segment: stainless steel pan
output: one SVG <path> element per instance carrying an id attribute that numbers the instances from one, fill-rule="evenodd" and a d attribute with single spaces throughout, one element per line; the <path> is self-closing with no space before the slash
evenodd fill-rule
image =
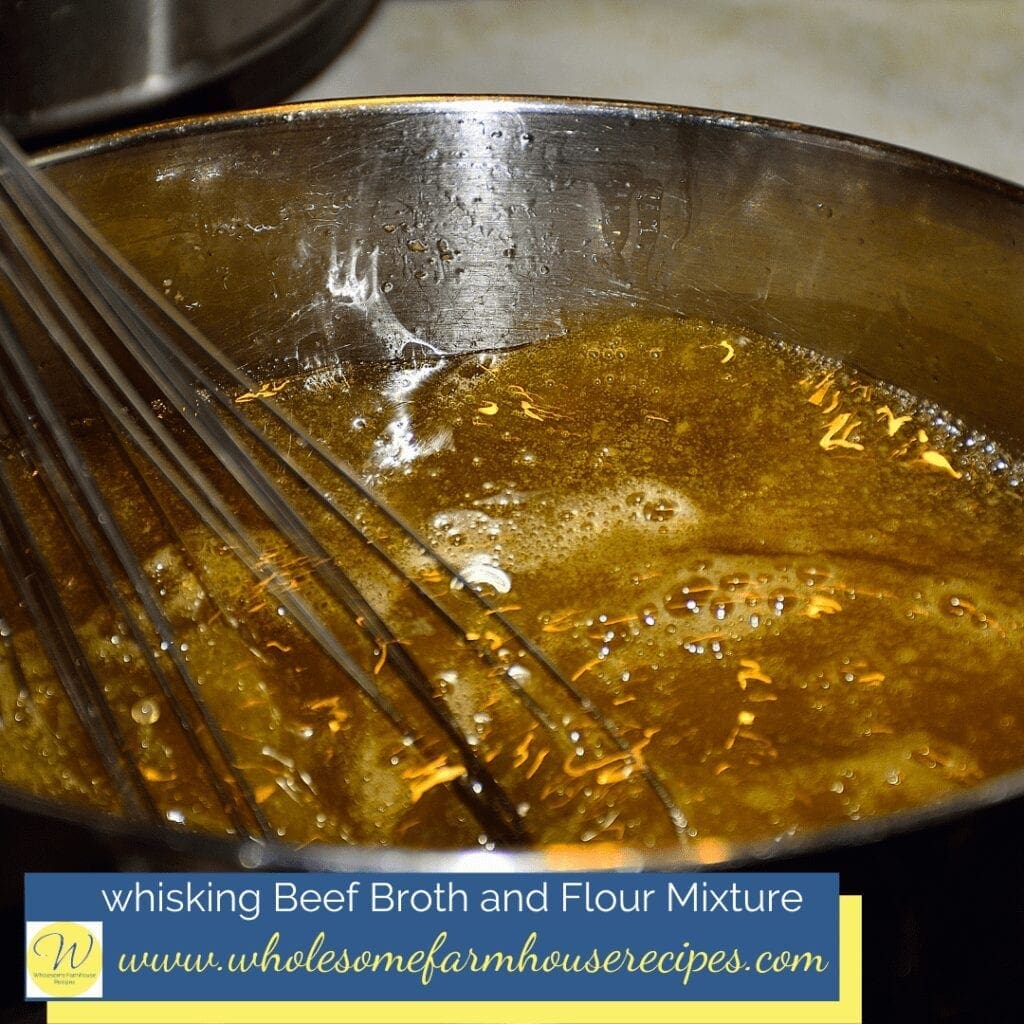
<path id="1" fill-rule="evenodd" d="M 322 103 L 189 120 L 112 135 L 52 152 L 39 161 L 127 256 L 235 358 L 257 372 L 278 375 L 348 359 L 398 353 L 411 333 L 450 351 L 515 345 L 550 336 L 583 312 L 631 307 L 712 317 L 821 350 L 947 406 L 1018 450 L 1024 447 L 1024 189 L 976 172 L 898 148 L 795 125 L 698 110 L 579 100 L 427 97 Z M 722 863 L 844 868 L 844 886 L 867 893 L 876 996 L 919 1007 L 937 991 L 948 1007 L 965 991 L 943 967 L 951 904 L 940 919 L 930 907 L 925 861 L 946 871 L 996 870 L 1015 861 L 1024 773 L 1001 779 L 946 804 L 759 847 L 723 849 Z M 66 867 L 109 862 L 110 851 L 149 864 L 448 869 L 478 855 L 316 847 L 298 851 L 139 829 L 6 794 L 10 866 L 21 871 L 26 861 Z M 595 866 L 679 866 L 685 861 L 676 853 L 604 857 Z M 1024 888 L 1014 882 L 1016 896 L 993 901 L 978 920 L 1010 924 L 1014 898 L 1024 910 Z M 544 852 L 494 856 L 490 866 L 545 867 Z M 999 994 L 998 954 L 969 980 Z M 978 910 L 960 891 L 960 928 Z M 62 832 L 75 842 L 54 846 Z"/>

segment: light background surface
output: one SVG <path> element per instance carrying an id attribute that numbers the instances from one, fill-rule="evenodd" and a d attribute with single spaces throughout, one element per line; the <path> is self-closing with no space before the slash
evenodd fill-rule
<path id="1" fill-rule="evenodd" d="M 296 99 L 440 92 L 489 92 L 587 96 L 678 103 L 799 121 L 909 146 L 1024 183 L 1024 2 L 1020 0 L 382 0 L 355 41 L 317 78 L 295 95 Z"/>

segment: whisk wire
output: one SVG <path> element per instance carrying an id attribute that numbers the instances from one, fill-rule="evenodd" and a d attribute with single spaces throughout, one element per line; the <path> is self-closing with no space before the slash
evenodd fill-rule
<path id="1" fill-rule="evenodd" d="M 16 147 L 0 131 L 0 182 L 18 211 L 129 356 L 262 514 L 311 567 L 319 582 L 380 647 L 398 677 L 416 697 L 458 752 L 468 774 L 454 783 L 464 801 L 500 842 L 525 839 L 521 820 L 507 794 L 481 760 L 431 684 L 357 586 L 240 439 L 245 435 L 403 580 L 449 627 L 466 637 L 456 617 L 370 536 L 312 476 L 244 413 L 222 386 L 218 386 L 179 344 L 185 339 L 234 386 L 257 395 L 261 406 L 295 443 L 341 480 L 449 578 L 517 645 L 632 765 L 665 810 L 677 838 L 685 840 L 686 818 L 654 768 L 636 756 L 624 732 L 499 607 L 468 584 L 460 572 L 394 509 L 380 499 L 352 469 L 290 417 L 276 401 L 259 395 L 259 387 L 102 242 L 61 196 L 19 159 Z M 174 439 L 113 356 L 66 301 L 52 276 L 33 267 L 35 278 L 72 327 L 76 343 L 65 337 L 58 346 L 121 432 L 246 567 L 262 581 L 314 641 L 360 687 L 394 726 L 408 736 L 409 728 L 366 673 L 302 598 L 281 585 L 281 571 L 264 555 L 212 483 Z M 559 731 L 552 714 L 507 670 L 500 678 L 527 710 L 549 732 Z M 495 665 L 491 652 L 480 650 L 481 657 Z M 210 399 L 228 415 L 216 416 Z"/>
<path id="2" fill-rule="evenodd" d="M 107 774 L 126 813 L 136 817 L 155 819 L 158 813 L 139 770 L 131 756 L 125 739 L 76 636 L 52 576 L 46 569 L 46 562 L 5 467 L 0 461 L 0 557 L 36 634 L 43 642 L 47 656 L 76 716 L 81 723 Z M 0 310 L 0 325 L 6 316 Z"/>
<path id="3" fill-rule="evenodd" d="M 125 624 L 173 712 L 186 741 L 207 770 L 208 778 L 229 818 L 237 831 L 270 837 L 270 826 L 253 796 L 247 779 L 235 764 L 233 753 L 214 716 L 210 712 L 183 657 L 174 631 L 136 557 L 118 525 L 116 518 L 81 458 L 66 423 L 50 399 L 39 374 L 6 318 L 0 319 L 0 333 L 5 359 L 11 363 L 30 395 L 36 416 L 31 418 L 6 367 L 0 361 L 0 390 L 24 441 L 28 445 L 45 485 L 53 492 L 53 504 L 66 523 L 98 585 Z M 234 793 L 222 781 L 222 772 L 202 743 L 187 711 L 155 655 L 152 637 L 145 636 L 137 616 L 131 612 L 117 584 L 114 569 L 103 553 L 102 537 L 129 583 L 129 587 L 156 633 L 157 648 L 167 652 L 191 699 L 191 703 L 225 763 Z M 52 336 L 64 332 L 38 300 L 31 307 Z M 20 279 L 6 259 L 0 256 L 0 269 L 23 297 Z M 45 425 L 45 432 L 55 451 L 49 450 L 39 425 Z"/>
<path id="4" fill-rule="evenodd" d="M 86 345 L 76 347 L 69 336 L 52 322 L 45 324 L 52 339 L 126 433 L 201 518 L 233 550 L 318 643 L 366 691 L 403 736 L 412 737 L 412 731 L 346 649 L 318 619 L 308 604 L 283 583 L 284 576 L 263 554 L 203 472 L 184 453 L 79 316 L 65 305 L 62 310 Z M 195 389 L 177 376 L 173 359 L 158 362 L 137 339 L 147 336 L 148 327 L 131 306 L 118 301 L 119 295 L 96 295 L 91 282 L 74 281 L 89 298 L 92 305 L 174 404 L 187 410 L 192 425 L 208 450 L 222 454 L 221 462 L 283 534 L 321 568 L 330 562 L 330 555 L 308 535 L 295 537 L 304 527 L 279 496 L 261 469 L 240 450 L 235 450 L 205 403 L 190 403 Z M 523 836 L 514 807 L 454 722 L 443 713 L 425 678 L 410 658 L 398 661 L 405 681 L 413 685 L 427 709 L 456 746 L 467 767 L 467 778 L 454 780 L 458 793 L 498 842 L 522 842 Z M 94 359 L 178 468 L 174 470 L 155 448 L 138 435 L 138 421 L 128 420 L 111 393 L 88 363 L 86 354 Z M 334 592 L 356 616 L 376 617 L 340 571 L 328 576 Z M 197 693 L 191 690 L 229 763 L 234 761 L 216 722 Z M 33 274 L 55 304 L 63 297 L 51 274 L 36 266 Z M 38 229 L 55 254 L 61 254 L 59 239 L 51 238 L 45 226 Z M 381 627 L 379 642 L 390 647 L 388 632 Z M 80 266 L 60 260 L 72 277 Z M 22 286 L 26 301 L 38 303 L 38 297 Z M 168 649 L 178 653 L 171 640 L 165 640 Z"/>

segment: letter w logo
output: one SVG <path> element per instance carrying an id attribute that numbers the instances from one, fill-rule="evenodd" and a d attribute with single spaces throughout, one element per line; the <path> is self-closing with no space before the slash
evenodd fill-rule
<path id="1" fill-rule="evenodd" d="M 79 942 L 66 943 L 64 935 L 58 931 L 54 931 L 38 936 L 33 944 L 32 951 L 35 955 L 41 957 L 45 955 L 43 944 L 49 940 L 57 940 L 50 943 L 50 948 L 54 951 L 53 962 L 53 970 L 61 970 L 66 965 L 72 970 L 78 970 L 87 962 L 95 946 L 94 936 L 88 935 L 88 945 L 79 956 Z"/>

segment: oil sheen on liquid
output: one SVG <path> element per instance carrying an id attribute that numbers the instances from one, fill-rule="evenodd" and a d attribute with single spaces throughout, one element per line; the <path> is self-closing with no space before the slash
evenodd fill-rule
<path id="1" fill-rule="evenodd" d="M 710 856 L 729 845 L 792 835 L 934 803 L 1021 766 L 1022 515 L 1014 467 L 992 442 L 913 397 L 800 351 L 719 325 L 690 320 L 637 317 L 584 323 L 563 337 L 511 351 L 391 364 L 361 363 L 267 384 L 265 389 L 427 541 L 425 551 L 339 478 L 309 463 L 324 492 L 352 518 L 352 530 L 277 470 L 279 484 L 429 680 L 433 699 L 509 796 L 533 844 L 622 843 L 646 848 L 690 843 Z M 491 839 L 452 791 L 467 767 L 395 671 L 386 650 L 317 586 L 315 566 L 297 556 L 243 501 L 238 511 L 282 585 L 305 595 L 413 729 L 413 743 L 293 623 L 286 610 L 127 445 L 118 445 L 99 421 L 80 425 L 80 442 L 174 627 L 177 643 L 252 795 L 281 841 L 430 846 L 490 845 Z M 38 514 L 35 525 L 83 644 L 161 819 L 223 835 L 231 829 L 209 775 L 116 611 L 102 600 L 20 453 L 8 453 L 8 470 Z M 7 580 L 2 587 L 5 641 L 0 682 L 0 781 L 35 793 L 119 813 L 117 799 Z M 249 393 L 234 398 L 283 449 L 304 454 Z"/>

